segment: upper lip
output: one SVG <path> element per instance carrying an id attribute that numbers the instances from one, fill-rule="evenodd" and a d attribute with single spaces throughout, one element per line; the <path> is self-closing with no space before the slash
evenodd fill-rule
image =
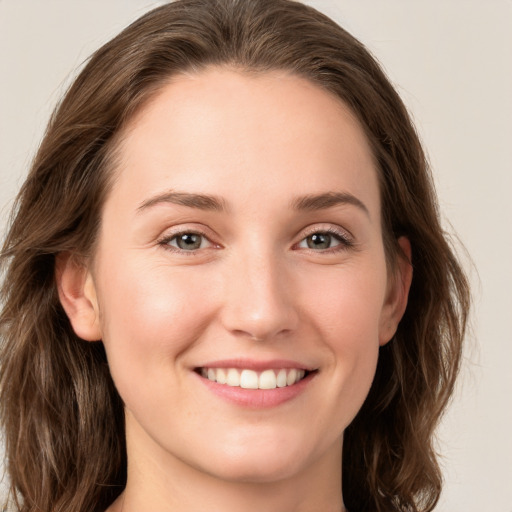
<path id="1" fill-rule="evenodd" d="M 259 360 L 249 359 L 226 359 L 222 360 L 208 361 L 195 368 L 226 368 L 249 369 L 256 371 L 263 371 L 269 369 L 302 369 L 308 371 L 312 371 L 316 369 L 315 367 L 297 361 L 285 359 Z"/>

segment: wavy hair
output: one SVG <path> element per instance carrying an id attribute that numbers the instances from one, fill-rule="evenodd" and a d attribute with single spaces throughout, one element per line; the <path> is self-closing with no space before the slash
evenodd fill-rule
<path id="1" fill-rule="evenodd" d="M 388 263 L 392 267 L 399 256 L 398 236 L 408 236 L 412 246 L 413 280 L 407 309 L 393 340 L 381 349 L 375 379 L 364 405 L 344 434 L 342 489 L 347 508 L 359 512 L 431 512 L 439 497 L 442 481 L 433 443 L 434 430 L 450 397 L 459 367 L 469 302 L 468 283 L 440 223 L 435 191 L 424 152 L 404 105 L 379 66 L 362 44 L 329 18 L 310 7 L 291 0 L 179 0 L 150 11 L 93 54 L 53 114 L 29 174 L 17 198 L 1 255 L 2 285 L 0 405 L 10 483 L 10 501 L 17 511 L 91 512 L 106 509 L 126 485 L 126 455 L 123 405 L 111 379 L 102 343 L 84 342 L 74 333 L 58 299 L 55 281 L 55 256 L 64 251 L 86 255 L 93 251 L 104 200 L 109 190 L 120 134 L 133 115 L 168 82 L 170 76 L 211 66 L 229 66 L 245 71 L 287 70 L 333 93 L 352 110 L 365 130 L 377 163 L 382 201 L 383 234 Z"/>

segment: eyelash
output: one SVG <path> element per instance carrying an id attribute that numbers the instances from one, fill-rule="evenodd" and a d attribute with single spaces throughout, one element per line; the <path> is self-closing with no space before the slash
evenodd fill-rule
<path id="1" fill-rule="evenodd" d="M 313 235 L 329 235 L 336 239 L 340 244 L 321 250 L 317 250 L 310 248 L 303 248 L 315 254 L 331 254 L 339 252 L 342 252 L 354 247 L 355 243 L 353 239 L 346 231 L 332 227 L 320 228 L 316 227 L 305 233 L 303 237 L 294 247 L 296 247 Z"/>
<path id="2" fill-rule="evenodd" d="M 328 227 L 324 229 L 318 227 L 306 232 L 301 240 L 293 246 L 294 251 L 300 249 L 299 245 L 313 235 L 329 235 L 336 239 L 339 243 L 333 247 L 325 249 L 317 250 L 310 248 L 302 248 L 308 251 L 318 254 L 330 254 L 347 250 L 355 246 L 355 244 L 351 236 L 344 231 L 332 227 Z M 156 242 L 165 249 L 175 253 L 193 256 L 198 255 L 200 248 L 197 249 L 187 250 L 176 247 L 170 245 L 171 242 L 181 236 L 188 235 L 195 235 L 207 240 L 211 246 L 216 246 L 205 233 L 199 230 L 190 229 L 178 231 L 167 235 Z"/>
<path id="3" fill-rule="evenodd" d="M 212 246 L 216 246 L 215 245 L 204 232 L 195 229 L 183 230 L 168 234 L 156 242 L 165 249 L 174 253 L 183 254 L 189 256 L 193 256 L 198 255 L 200 249 L 192 250 L 187 250 L 176 247 L 170 245 L 171 242 L 181 236 L 188 235 L 194 235 L 199 236 L 207 240 Z"/>

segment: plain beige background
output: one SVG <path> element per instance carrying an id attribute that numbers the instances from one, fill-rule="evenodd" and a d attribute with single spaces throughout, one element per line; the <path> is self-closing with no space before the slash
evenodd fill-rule
<path id="1" fill-rule="evenodd" d="M 439 445 L 446 477 L 446 485 L 442 500 L 436 510 L 440 512 L 512 512 L 512 185 L 512 0 L 310 0 L 311 4 L 328 14 L 365 43 L 381 62 L 411 111 L 430 155 L 447 230 L 458 234 L 474 262 L 463 256 L 474 285 L 474 313 L 459 390 L 440 430 Z M 0 0 L 0 229 L 3 233 L 10 204 L 22 180 L 42 134 L 52 108 L 86 57 L 128 23 L 159 2 L 144 0 Z"/>

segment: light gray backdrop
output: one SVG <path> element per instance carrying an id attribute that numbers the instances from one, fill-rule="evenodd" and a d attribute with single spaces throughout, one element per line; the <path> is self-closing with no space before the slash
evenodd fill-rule
<path id="1" fill-rule="evenodd" d="M 512 512 L 512 200 L 512 1 L 505 0 L 310 0 L 310 4 L 327 13 L 364 42 L 381 62 L 412 112 L 430 155 L 447 229 L 457 233 L 470 253 L 475 268 L 465 259 L 473 280 L 475 299 L 472 332 L 469 337 L 461 382 L 452 406 L 440 430 L 440 446 L 446 478 L 445 492 L 437 510 L 441 512 Z M 96 48 L 141 14 L 159 3 L 141 0 L 0 0 L 0 231 L 3 231 L 9 206 L 26 172 L 52 108 L 84 59 Z"/>

